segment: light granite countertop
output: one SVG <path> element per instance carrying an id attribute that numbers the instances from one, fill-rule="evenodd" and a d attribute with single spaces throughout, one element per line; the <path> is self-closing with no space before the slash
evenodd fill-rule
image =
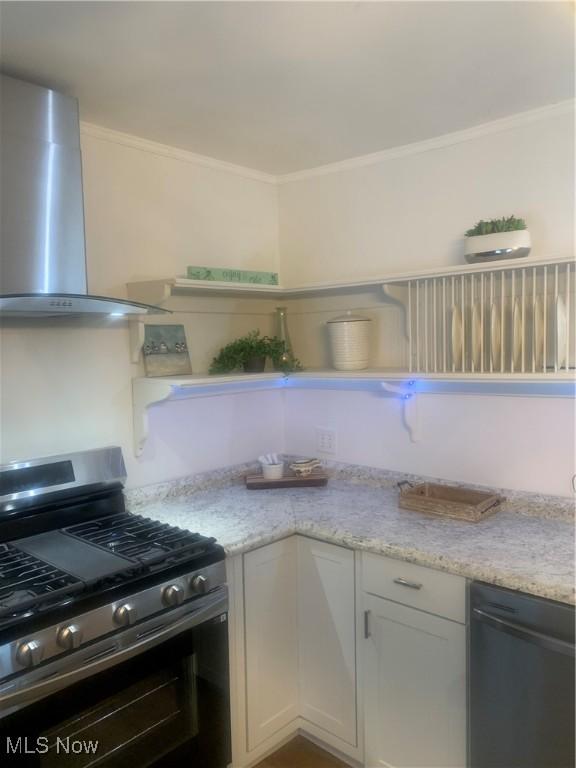
<path id="1" fill-rule="evenodd" d="M 186 529 L 215 537 L 230 556 L 241 553 L 295 533 L 303 534 L 361 551 L 368 551 L 568 603 L 575 603 L 573 503 L 569 500 L 513 493 L 500 512 L 476 524 L 429 516 L 399 509 L 396 473 L 335 471 L 326 488 L 291 489 L 248 491 L 239 477 L 244 467 L 159 486 L 152 491 L 145 489 L 128 492 L 128 506 L 133 512 Z"/>

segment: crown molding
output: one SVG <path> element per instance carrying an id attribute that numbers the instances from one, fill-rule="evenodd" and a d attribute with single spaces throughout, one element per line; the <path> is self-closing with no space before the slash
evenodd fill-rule
<path id="1" fill-rule="evenodd" d="M 162 157 L 173 159 L 229 173 L 246 178 L 272 184 L 277 184 L 276 176 L 195 153 L 185 150 L 142 138 L 87 122 L 80 122 L 81 135 L 82 135 L 135 149 Z"/>
<path id="2" fill-rule="evenodd" d="M 281 185 L 311 178 L 377 164 L 386 161 L 435 150 L 465 142 L 557 116 L 574 113 L 576 101 L 572 99 L 515 114 L 466 129 L 442 135 L 434 138 L 412 143 L 349 159 L 283 175 L 274 175 L 192 152 L 86 122 L 81 122 L 81 134 L 105 141 L 125 146 L 159 156 L 186 162 L 200 166 L 222 171 L 246 178 L 274 185 Z"/>
<path id="3" fill-rule="evenodd" d="M 277 183 L 281 185 L 306 179 L 354 169 L 377 164 L 388 160 L 395 159 L 443 148 L 465 142 L 525 125 L 545 119 L 573 113 L 575 108 L 576 101 L 572 99 L 515 114 L 466 129 L 446 134 L 426 140 L 392 148 L 305 170 L 278 176 Z"/>

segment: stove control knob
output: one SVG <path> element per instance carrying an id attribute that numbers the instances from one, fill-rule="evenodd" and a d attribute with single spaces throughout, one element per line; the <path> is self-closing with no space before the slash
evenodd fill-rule
<path id="1" fill-rule="evenodd" d="M 193 577 L 190 582 L 190 586 L 193 592 L 197 594 L 204 594 L 208 591 L 209 587 L 209 582 L 207 577 L 201 574 Z"/>
<path id="2" fill-rule="evenodd" d="M 23 667 L 31 667 L 39 664 L 43 656 L 43 649 L 41 645 L 38 641 L 33 640 L 21 643 L 18 647 L 16 653 L 16 659 Z"/>
<path id="3" fill-rule="evenodd" d="M 164 588 L 162 594 L 162 599 L 165 605 L 173 607 L 180 605 L 184 599 L 184 589 L 175 583 Z"/>
<path id="4" fill-rule="evenodd" d="M 71 625 L 64 626 L 59 629 L 57 633 L 57 642 L 60 647 L 66 650 L 72 650 L 76 649 L 81 645 L 82 639 L 82 631 L 78 625 L 70 624 Z"/>
<path id="5" fill-rule="evenodd" d="M 130 626 L 137 620 L 137 612 L 135 606 L 129 603 L 125 603 L 116 608 L 113 615 L 114 621 L 121 626 Z"/>

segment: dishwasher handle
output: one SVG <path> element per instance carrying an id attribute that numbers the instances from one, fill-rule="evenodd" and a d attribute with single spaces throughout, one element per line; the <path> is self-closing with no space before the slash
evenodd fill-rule
<path id="1" fill-rule="evenodd" d="M 487 624 L 498 630 L 519 638 L 543 648 L 569 656 L 575 657 L 575 649 L 574 644 L 542 633 L 492 615 L 478 608 L 473 608 L 473 614 L 478 620 Z"/>

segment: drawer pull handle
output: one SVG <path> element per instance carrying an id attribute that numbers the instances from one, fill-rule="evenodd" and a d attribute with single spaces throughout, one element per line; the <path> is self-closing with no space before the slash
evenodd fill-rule
<path id="1" fill-rule="evenodd" d="M 406 587 L 417 590 L 421 589 L 423 585 L 420 583 L 415 582 L 405 579 L 402 577 L 398 577 L 393 579 L 394 583 Z"/>

